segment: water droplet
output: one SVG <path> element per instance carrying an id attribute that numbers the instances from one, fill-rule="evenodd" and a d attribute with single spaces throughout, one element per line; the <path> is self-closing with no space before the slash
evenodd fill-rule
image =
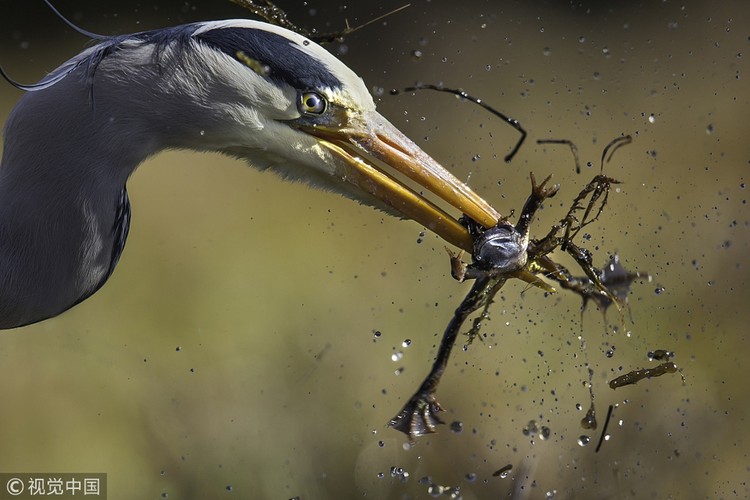
<path id="1" fill-rule="evenodd" d="M 596 411 L 594 406 L 593 400 L 585 416 L 581 420 L 581 428 L 589 430 L 594 430 L 597 428 Z"/>
<path id="2" fill-rule="evenodd" d="M 585 36 L 579 36 L 578 40 L 580 44 L 581 43 L 584 43 L 586 40 Z"/>
<path id="3" fill-rule="evenodd" d="M 534 420 L 530 420 L 526 426 L 522 429 L 522 434 L 525 436 L 532 436 L 536 434 L 539 430 L 537 422 Z"/>
<path id="4" fill-rule="evenodd" d="M 649 113 L 648 119 L 649 123 L 655 123 L 656 119 L 654 114 L 652 112 L 650 115 Z"/>
<path id="5" fill-rule="evenodd" d="M 549 56 L 551 53 L 551 49 L 548 47 L 544 47 L 543 50 L 543 55 L 545 56 Z"/>
<path id="6" fill-rule="evenodd" d="M 403 352 L 401 351 L 397 351 L 391 355 L 391 360 L 394 362 L 400 361 L 403 357 Z"/>
<path id="7" fill-rule="evenodd" d="M 477 476 L 475 473 L 471 472 L 472 473 L 467 473 L 465 476 L 466 481 L 470 482 L 474 482 L 475 481 Z"/>
<path id="8" fill-rule="evenodd" d="M 410 346 L 412 342 L 411 339 L 405 339 L 402 343 L 402 347 L 406 348 Z"/>
<path id="9" fill-rule="evenodd" d="M 424 241 L 425 233 L 424 231 L 420 231 L 420 232 L 417 239 L 417 244 L 421 244 Z"/>
<path id="10" fill-rule="evenodd" d="M 428 494 L 433 497 L 436 498 L 442 495 L 445 489 L 443 486 L 435 484 L 431 484 L 428 488 Z"/>
<path id="11" fill-rule="evenodd" d="M 401 482 L 407 482 L 409 477 L 409 473 L 402 468 L 401 467 L 391 466 L 390 471 L 391 477 L 397 478 L 401 480 Z"/>
<path id="12" fill-rule="evenodd" d="M 398 367 L 394 372 L 395 375 L 400 375 L 406 369 L 403 367 Z"/>
<path id="13" fill-rule="evenodd" d="M 202 136 L 206 135 L 205 134 L 205 130 L 200 130 L 199 134 Z"/>
<path id="14" fill-rule="evenodd" d="M 545 498 L 549 499 L 554 498 L 557 492 L 556 490 L 546 491 Z"/>
<path id="15" fill-rule="evenodd" d="M 588 435 L 582 435 L 578 438 L 578 442 L 579 446 L 583 447 L 588 445 L 591 439 Z"/>
<path id="16" fill-rule="evenodd" d="M 594 429 L 597 427 L 597 423 L 594 415 L 587 413 L 585 417 L 581 419 L 581 427 L 585 429 Z"/>
<path id="17" fill-rule="evenodd" d="M 422 51 L 417 49 L 416 49 L 411 52 L 411 55 L 414 60 L 420 60 L 423 55 Z"/>
<path id="18" fill-rule="evenodd" d="M 458 434 L 462 432 L 463 428 L 463 423 L 459 421 L 455 421 L 450 424 L 450 430 L 455 433 Z"/>
<path id="19" fill-rule="evenodd" d="M 539 435 L 540 440 L 546 440 L 550 437 L 551 433 L 551 431 L 548 427 L 544 426 L 542 426 L 540 430 Z"/>
<path id="20" fill-rule="evenodd" d="M 663 287 L 656 287 L 654 291 L 656 295 L 661 295 L 665 290 L 665 288 Z"/>
<path id="21" fill-rule="evenodd" d="M 709 124 L 706 128 L 706 134 L 710 135 L 714 132 L 714 128 L 713 124 Z"/>
<path id="22" fill-rule="evenodd" d="M 491 71 L 492 67 L 491 65 L 487 64 L 485 67 L 486 71 Z"/>

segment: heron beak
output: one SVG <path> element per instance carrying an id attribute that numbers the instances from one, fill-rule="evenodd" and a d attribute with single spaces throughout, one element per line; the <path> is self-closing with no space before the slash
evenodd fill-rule
<path id="1" fill-rule="evenodd" d="M 450 243 L 469 252 L 473 251 L 473 240 L 465 226 L 434 203 L 407 185 L 396 176 L 400 173 L 480 224 L 487 228 L 495 226 L 502 216 L 485 201 L 428 155 L 378 113 L 374 112 L 350 119 L 344 127 L 311 126 L 303 128 L 306 132 L 317 137 L 321 146 L 343 161 L 344 169 L 341 178 L 373 196 L 405 216 L 418 222 Z M 394 174 L 378 166 L 379 162 L 398 173 Z M 366 158 L 374 158 L 378 162 L 371 162 Z"/>

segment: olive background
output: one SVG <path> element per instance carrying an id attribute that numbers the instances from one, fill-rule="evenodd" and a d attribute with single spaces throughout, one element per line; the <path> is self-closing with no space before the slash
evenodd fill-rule
<path id="1" fill-rule="evenodd" d="M 745 2 L 524 2 L 416 0 L 407 9 L 355 32 L 328 48 L 361 75 L 387 118 L 503 213 L 519 212 L 529 192 L 529 173 L 554 176 L 562 190 L 545 207 L 531 231 L 543 236 L 598 169 L 603 146 L 623 133 L 633 135 L 633 144 L 618 150 L 604 172 L 620 180 L 602 217 L 582 240 L 600 267 L 616 251 L 627 269 L 650 272 L 654 281 L 634 283 L 624 326 L 615 310 L 608 311 L 607 324 L 593 306 L 580 315 L 581 299 L 564 291 L 550 297 L 519 282 L 508 282 L 494 304 L 482 340 L 455 350 L 438 393 L 446 422 L 461 422 L 461 433 L 445 426 L 409 447 L 405 436 L 385 426 L 426 374 L 445 326 L 469 286 L 452 281 L 443 242 L 413 222 L 398 220 L 336 196 L 285 182 L 221 155 L 171 151 L 148 160 L 129 181 L 133 220 L 126 250 L 114 275 L 98 294 L 57 318 L 0 335 L 0 472 L 107 472 L 110 498 L 426 498 L 456 486 L 464 498 L 741 498 L 749 495 L 748 391 L 744 369 L 748 358 L 748 280 L 750 148 L 748 142 L 750 12 Z M 0 63 L 18 81 L 34 82 L 88 44 L 39 2 L 0 2 Z M 85 29 L 106 34 L 127 33 L 193 21 L 247 16 L 243 9 L 226 1 L 58 1 L 54 5 Z M 298 24 L 327 31 L 361 23 L 403 5 L 399 2 L 277 1 Z M 512 163 L 502 162 L 518 133 L 476 105 L 439 93 L 388 94 L 417 81 L 461 87 L 521 122 L 530 136 Z M 656 365 L 646 357 L 654 349 L 671 349 L 681 371 L 612 391 L 606 382 L 629 370 Z M 585 363 L 591 364 L 599 430 L 586 432 L 579 424 L 589 404 Z M 550 136 L 576 142 L 584 167 L 577 175 L 569 149 L 534 143 Z M 21 93 L 5 83 L 0 86 L 0 119 L 4 120 Z M 601 451 L 594 450 L 609 404 L 617 405 Z M 547 440 L 523 432 L 532 420 L 551 431 Z M 510 463 L 507 478 L 492 474 Z M 592 436 L 589 446 L 578 445 L 580 435 Z"/>

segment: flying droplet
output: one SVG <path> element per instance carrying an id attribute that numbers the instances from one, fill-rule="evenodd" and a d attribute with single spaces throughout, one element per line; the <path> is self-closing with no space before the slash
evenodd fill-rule
<path id="1" fill-rule="evenodd" d="M 581 420 L 581 428 L 589 430 L 595 430 L 598 424 L 596 418 L 596 412 L 592 398 L 592 402 L 585 416 Z"/>
<path id="2" fill-rule="evenodd" d="M 542 426 L 540 430 L 539 435 L 540 440 L 546 440 L 550 437 L 551 433 L 551 431 L 548 427 L 544 426 Z"/>
<path id="3" fill-rule="evenodd" d="M 435 484 L 431 484 L 428 488 L 428 494 L 433 497 L 436 498 L 440 496 L 444 493 L 445 489 L 443 486 Z"/>

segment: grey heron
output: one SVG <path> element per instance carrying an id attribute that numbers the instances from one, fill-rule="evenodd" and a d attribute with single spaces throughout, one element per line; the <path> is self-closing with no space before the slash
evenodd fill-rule
<path id="1" fill-rule="evenodd" d="M 273 170 L 285 179 L 306 182 L 405 218 L 413 219 L 452 244 L 471 252 L 473 238 L 456 218 L 437 205 L 444 202 L 484 227 L 494 227 L 502 216 L 380 115 L 362 79 L 329 52 L 300 34 L 264 22 L 238 19 L 202 22 L 120 36 L 98 37 L 98 43 L 62 64 L 36 85 L 30 85 L 7 119 L 0 175 L 0 329 L 14 328 L 56 316 L 94 294 L 111 276 L 125 245 L 131 218 L 126 184 L 130 176 L 142 161 L 168 148 L 218 152 L 246 160 L 253 168 Z M 443 202 L 431 201 L 408 185 L 414 182 Z"/>

